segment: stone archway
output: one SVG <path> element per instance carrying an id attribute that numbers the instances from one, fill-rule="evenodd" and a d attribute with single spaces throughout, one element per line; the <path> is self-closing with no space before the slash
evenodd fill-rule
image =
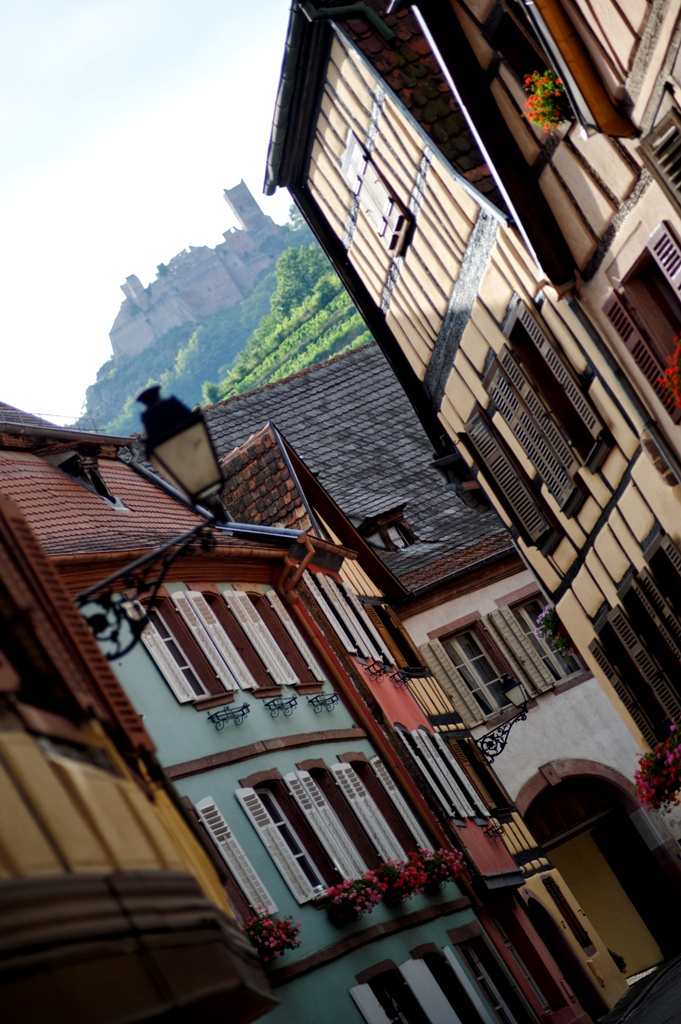
<path id="1" fill-rule="evenodd" d="M 545 765 L 523 788 L 517 799 L 529 827 L 563 876 L 606 945 L 626 959 L 630 975 L 680 951 L 681 941 L 676 926 L 681 908 L 679 893 L 666 877 L 654 853 L 632 821 L 631 814 L 642 814 L 635 796 L 624 777 L 612 769 L 594 762 L 564 760 Z"/>

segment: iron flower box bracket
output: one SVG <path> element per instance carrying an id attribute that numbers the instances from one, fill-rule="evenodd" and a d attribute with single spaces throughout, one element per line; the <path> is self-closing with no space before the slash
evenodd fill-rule
<path id="1" fill-rule="evenodd" d="M 231 707 L 228 705 L 208 713 L 208 721 L 215 725 L 216 729 L 220 730 L 223 729 L 226 723 L 232 722 L 237 726 L 241 725 L 245 718 L 250 712 L 250 705 L 246 702 L 238 707 Z"/>
<path id="2" fill-rule="evenodd" d="M 339 697 L 337 693 L 320 693 L 307 698 L 309 704 L 313 709 L 315 713 L 319 713 L 323 710 L 331 712 L 339 701 Z"/>
<path id="3" fill-rule="evenodd" d="M 272 718 L 276 718 L 281 713 L 287 717 L 291 716 L 297 705 L 297 697 L 294 696 L 288 699 L 278 697 L 265 702 L 264 705 L 268 710 Z"/>

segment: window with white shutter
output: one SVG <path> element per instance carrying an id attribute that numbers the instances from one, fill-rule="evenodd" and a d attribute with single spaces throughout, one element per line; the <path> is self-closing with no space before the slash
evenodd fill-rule
<path id="1" fill-rule="evenodd" d="M 199 592 L 189 591 L 178 591 L 171 594 L 173 602 L 184 619 L 213 667 L 226 688 L 231 689 L 238 687 L 245 689 L 257 688 L 257 682 L 241 657 L 229 636 L 223 628 L 204 595 Z"/>
<path id="2" fill-rule="evenodd" d="M 230 608 L 265 666 L 275 685 L 298 685 L 299 679 L 279 649 L 275 641 L 257 612 L 247 594 L 241 591 L 224 591 L 221 596 Z"/>
<path id="3" fill-rule="evenodd" d="M 265 596 L 311 673 L 318 682 L 325 682 L 326 678 L 315 657 L 294 623 L 276 591 L 272 589 L 268 591 Z"/>
<path id="4" fill-rule="evenodd" d="M 430 842 L 411 809 L 385 766 L 378 756 L 374 756 L 369 760 L 376 776 L 383 787 L 399 815 L 413 838 L 416 845 L 422 848 L 430 848 Z"/>
<path id="5" fill-rule="evenodd" d="M 414 730 L 410 733 L 398 728 L 397 732 L 405 746 L 417 763 L 432 792 L 448 816 L 461 820 L 475 816 L 475 810 L 458 783 L 447 769 L 440 756 L 439 751 L 434 748 L 429 734 L 423 730 Z"/>
<path id="6" fill-rule="evenodd" d="M 341 166 L 343 174 L 353 194 L 358 197 L 360 208 L 369 220 L 388 251 L 394 257 L 399 256 L 403 249 L 410 222 L 409 215 L 404 207 L 394 195 L 355 135 L 349 131 Z"/>
<path id="7" fill-rule="evenodd" d="M 207 694 L 207 689 L 193 668 L 184 652 L 170 630 L 160 611 L 153 609 L 149 614 L 148 620 L 141 634 L 142 641 L 168 685 L 179 702 L 184 703 L 192 701 Z"/>
<path id="8" fill-rule="evenodd" d="M 347 801 L 380 856 L 384 860 L 395 859 L 402 860 L 406 858 L 406 853 L 370 794 L 351 765 L 347 763 L 337 763 L 330 766 Z"/>
<path id="9" fill-rule="evenodd" d="M 254 909 L 261 907 L 269 913 L 277 912 L 278 907 L 255 871 L 252 865 L 211 796 L 207 796 L 195 804 L 196 811 L 245 896 L 250 906 Z"/>
<path id="10" fill-rule="evenodd" d="M 337 870 L 343 878 L 355 879 L 367 870 L 367 866 L 334 810 L 327 800 L 318 784 L 309 772 L 299 770 L 285 775 L 285 780 L 293 796 Z"/>
<path id="11" fill-rule="evenodd" d="M 326 887 L 322 877 L 272 793 L 246 787 L 236 791 L 237 797 L 290 890 L 299 903 L 309 902 Z"/>

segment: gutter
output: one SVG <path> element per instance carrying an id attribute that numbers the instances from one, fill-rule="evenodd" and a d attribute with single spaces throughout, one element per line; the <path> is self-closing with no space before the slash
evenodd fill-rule
<path id="1" fill-rule="evenodd" d="M 44 427 L 37 425 L 18 424 L 14 422 L 0 420 L 0 432 L 16 436 L 43 437 L 63 442 L 65 441 L 95 443 L 101 445 L 110 445 L 116 447 L 129 447 L 134 438 L 130 436 L 125 437 L 114 435 L 100 434 L 63 428 L 56 425 L 52 427 Z"/>

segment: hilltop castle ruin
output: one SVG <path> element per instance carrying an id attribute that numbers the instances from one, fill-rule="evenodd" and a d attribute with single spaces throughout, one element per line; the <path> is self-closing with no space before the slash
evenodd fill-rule
<path id="1" fill-rule="evenodd" d="M 259 278 L 274 265 L 281 251 L 281 239 L 285 230 L 263 213 L 242 179 L 236 187 L 224 190 L 224 198 L 237 220 L 239 227 L 223 234 L 225 241 L 214 248 L 204 246 L 185 249 L 166 264 L 159 264 L 157 278 L 145 288 L 136 275 L 129 276 L 121 287 L 125 297 L 109 335 L 116 363 L 151 346 L 171 328 L 189 322 L 195 322 L 223 307 L 233 305 L 248 295 Z"/>

